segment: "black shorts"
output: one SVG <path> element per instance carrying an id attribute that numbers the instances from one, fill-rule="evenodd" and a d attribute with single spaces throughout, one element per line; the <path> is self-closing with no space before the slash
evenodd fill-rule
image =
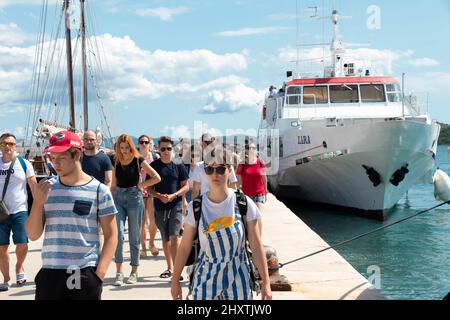
<path id="1" fill-rule="evenodd" d="M 96 275 L 94 266 L 76 270 L 50 269 L 41 269 L 35 277 L 36 291 L 35 300 L 101 300 L 103 281 Z"/>

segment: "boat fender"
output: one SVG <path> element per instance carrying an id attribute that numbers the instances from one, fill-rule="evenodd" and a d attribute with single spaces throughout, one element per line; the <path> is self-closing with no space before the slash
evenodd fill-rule
<path id="1" fill-rule="evenodd" d="M 374 187 L 376 187 L 381 184 L 381 177 L 380 175 L 374 168 L 366 166 L 367 165 L 362 165 L 362 166 L 366 171 L 367 176 L 368 174 L 369 179 L 373 184 Z"/>
<path id="2" fill-rule="evenodd" d="M 445 201 L 450 201 L 450 179 L 448 175 L 443 171 L 439 169 L 437 169 L 433 177 L 434 189 L 434 195 L 436 200 Z"/>

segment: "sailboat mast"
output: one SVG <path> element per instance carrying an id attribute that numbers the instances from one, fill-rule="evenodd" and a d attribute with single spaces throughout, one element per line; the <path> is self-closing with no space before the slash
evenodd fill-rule
<path id="1" fill-rule="evenodd" d="M 73 78 L 72 57 L 71 34 L 70 26 L 69 5 L 70 0 L 64 0 L 65 23 L 66 29 L 65 36 L 66 34 L 66 45 L 67 65 L 68 87 L 69 100 L 70 114 L 70 122 L 69 124 L 73 131 L 75 128 L 75 117 L 74 94 Z"/>
<path id="2" fill-rule="evenodd" d="M 88 112 L 88 92 L 87 81 L 86 58 L 86 34 L 85 11 L 85 0 L 80 0 L 81 4 L 81 28 L 82 50 L 82 67 L 83 89 L 83 107 L 84 131 L 87 131 L 89 129 Z"/>

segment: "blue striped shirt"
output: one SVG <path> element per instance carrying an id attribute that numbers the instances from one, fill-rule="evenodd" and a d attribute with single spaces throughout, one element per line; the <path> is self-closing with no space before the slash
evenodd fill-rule
<path id="1" fill-rule="evenodd" d="M 87 184 L 80 186 L 67 186 L 61 183 L 58 177 L 51 180 L 52 185 L 48 199 L 44 206 L 45 216 L 45 231 L 42 252 L 43 268 L 56 269 L 67 269 L 93 267 L 97 266 L 99 258 L 99 218 L 117 213 L 111 193 L 106 185 L 100 183 L 94 178 Z"/>

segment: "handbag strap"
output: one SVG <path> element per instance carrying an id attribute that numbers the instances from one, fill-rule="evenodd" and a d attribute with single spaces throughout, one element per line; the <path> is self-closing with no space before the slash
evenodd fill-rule
<path id="1" fill-rule="evenodd" d="M 8 170 L 8 172 L 5 181 L 2 194 L 2 201 L 3 201 L 6 194 L 7 189 L 9 182 L 12 170 L 16 160 L 16 157 L 14 157 Z"/>

